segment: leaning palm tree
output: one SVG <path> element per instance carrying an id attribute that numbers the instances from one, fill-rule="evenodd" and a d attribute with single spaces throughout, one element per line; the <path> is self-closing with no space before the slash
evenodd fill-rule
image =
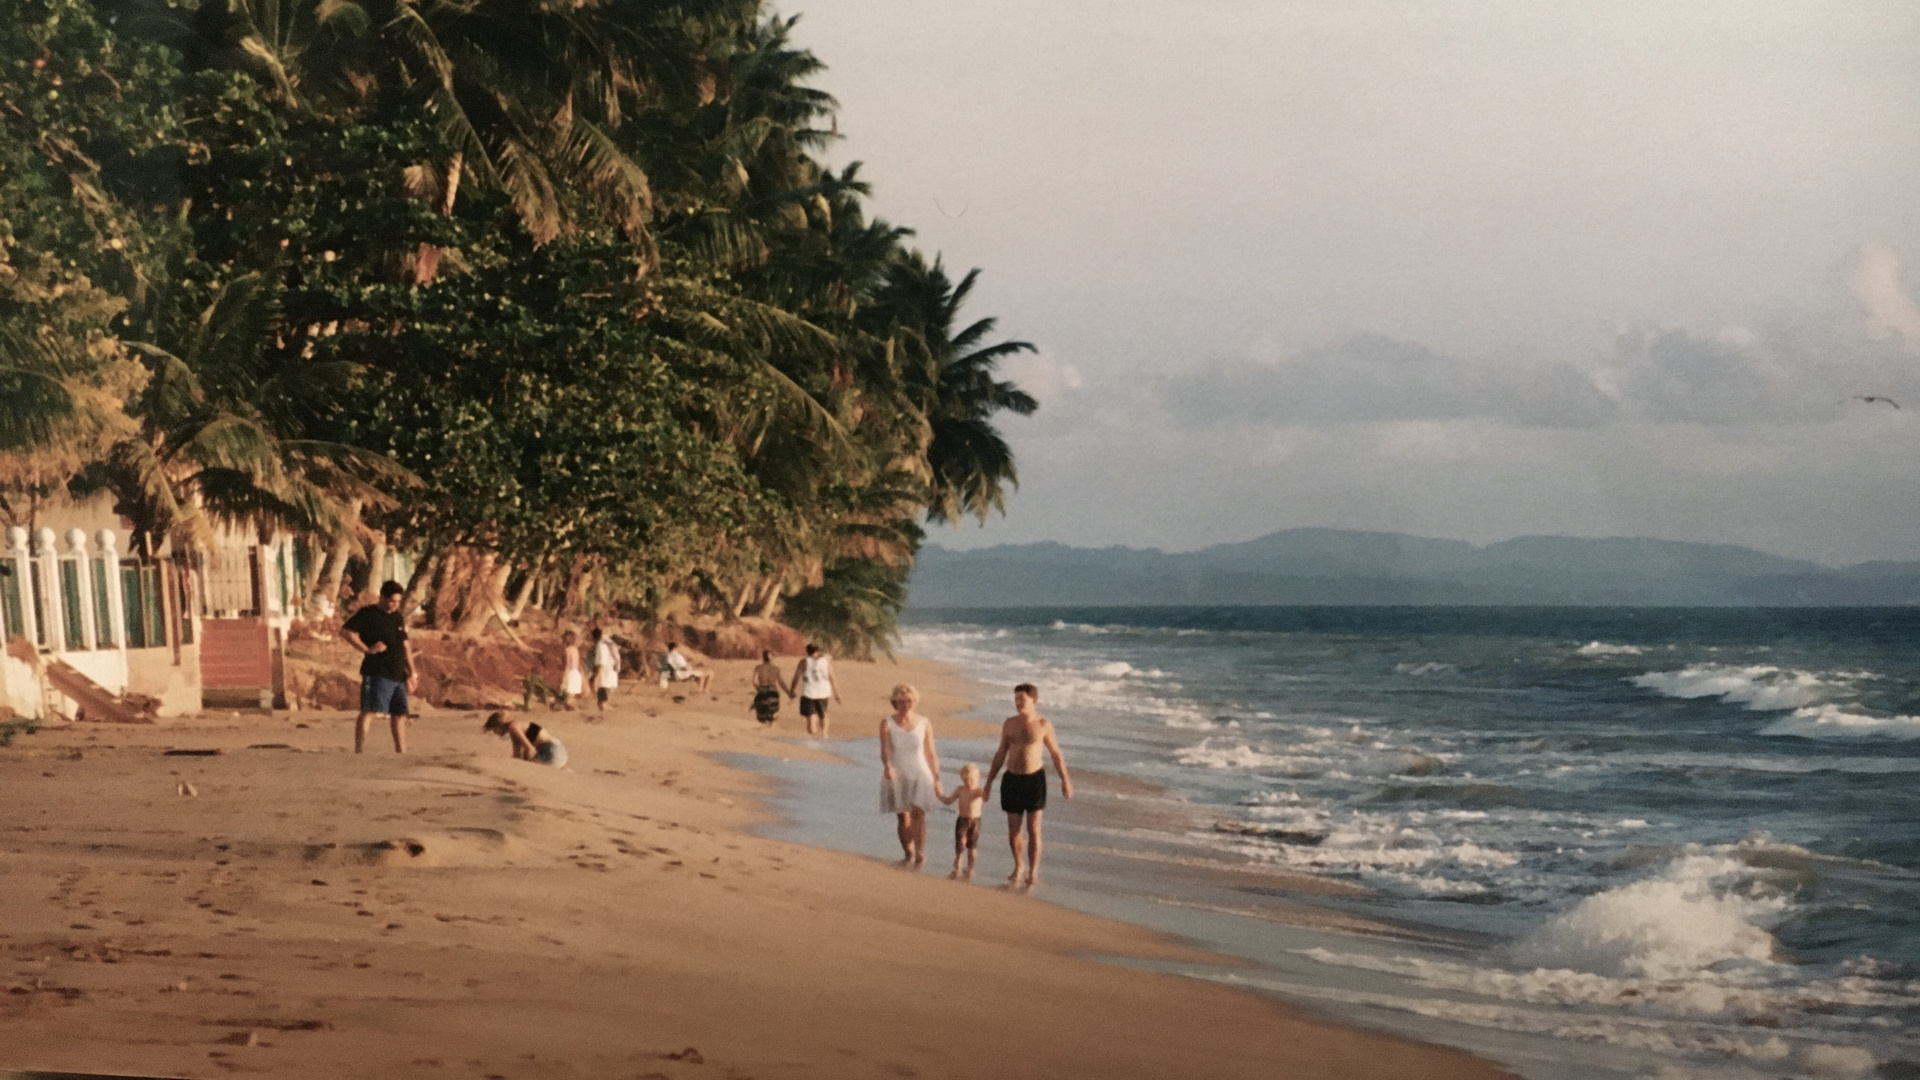
<path id="1" fill-rule="evenodd" d="M 413 482 L 411 475 L 388 458 L 357 447 L 301 437 L 300 404 L 331 397 L 353 377 L 353 366 L 336 362 L 280 361 L 268 351 L 279 309 L 272 287 L 258 275 L 245 275 L 222 286 L 189 326 L 161 330 L 164 343 L 129 342 L 148 368 L 149 380 L 127 408 L 138 429 L 113 444 L 103 458 L 83 469 L 72 486 L 78 495 L 102 490 L 115 497 L 115 511 L 131 521 L 135 548 L 152 553 L 166 537 L 194 547 L 208 544 L 217 525 L 332 536 L 352 528 L 358 505 L 390 502 L 386 490 Z"/>
<path id="2" fill-rule="evenodd" d="M 1026 341 L 989 342 L 998 321 L 987 317 L 955 330 L 959 315 L 981 272 L 973 269 L 956 284 L 949 279 L 939 257 L 930 266 L 918 251 L 909 251 L 895 261 L 877 301 L 867 312 L 867 323 L 894 342 L 898 380 L 926 420 L 927 442 L 924 453 L 928 475 L 927 517 L 934 522 L 956 521 L 966 515 L 984 521 L 993 510 L 1003 512 L 1006 487 L 1019 485 L 1012 451 L 990 420 L 999 411 L 1030 416 L 1038 402 L 1014 384 L 994 378 L 997 365 L 1006 357 L 1035 349 Z"/>

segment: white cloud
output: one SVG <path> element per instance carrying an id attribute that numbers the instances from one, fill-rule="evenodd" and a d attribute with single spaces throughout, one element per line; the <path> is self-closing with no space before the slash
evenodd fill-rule
<path id="1" fill-rule="evenodd" d="M 1896 262 L 1870 254 L 1852 280 L 1875 283 L 1867 320 L 1845 311 L 1700 332 L 1679 328 L 1648 328 L 1617 334 L 1609 349 L 1573 359 L 1463 357 L 1423 344 L 1364 333 L 1274 359 L 1216 358 L 1158 376 L 1158 399 L 1174 426 L 1202 429 L 1480 419 L 1519 427 L 1582 428 L 1641 421 L 1662 424 L 1822 424 L 1843 421 L 1858 409 L 1857 394 L 1920 400 L 1920 366 L 1909 349 L 1920 343 L 1920 309 L 1898 285 Z M 1888 334 L 1890 318 L 1913 317 L 1916 335 Z"/>
<path id="2" fill-rule="evenodd" d="M 1851 283 L 1856 294 L 1864 306 L 1874 330 L 1880 335 L 1898 335 L 1910 352 L 1920 353 L 1920 310 L 1903 285 L 1899 257 L 1890 250 L 1881 245 L 1867 245 L 1861 252 Z"/>
<path id="3" fill-rule="evenodd" d="M 1562 427 L 1600 424 L 1614 416 L 1616 404 L 1596 387 L 1590 377 L 1564 362 L 1496 364 L 1469 360 L 1420 344 L 1364 333 L 1267 363 L 1225 359 L 1162 377 L 1160 397 L 1174 423 L 1191 426 L 1307 424 L 1320 425 L 1375 421 L 1494 418 L 1526 425 Z"/>

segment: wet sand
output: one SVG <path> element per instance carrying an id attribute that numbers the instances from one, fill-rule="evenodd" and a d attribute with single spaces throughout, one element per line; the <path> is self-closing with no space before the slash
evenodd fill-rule
<path id="1" fill-rule="evenodd" d="M 158 727 L 69 726 L 20 737 L 0 755 L 0 1068 L 176 1076 L 721 1077 L 1484 1077 L 1503 1073 L 1460 1052 L 1329 1025 L 1252 993 L 1089 959 L 1101 955 L 1215 962 L 1151 931 L 1066 910 L 1035 896 L 967 887 L 865 858 L 753 836 L 769 781 L 714 761 L 716 750 L 802 759 L 827 753 L 805 740 L 790 702 L 771 733 L 751 721 L 746 662 L 721 662 L 713 696 L 628 684 L 609 713 L 539 714 L 571 751 L 564 771 L 509 759 L 505 741 L 479 734 L 480 713 L 433 712 L 414 724 L 412 753 L 393 755 L 382 731 L 355 757 L 345 714 L 215 716 Z M 925 661 L 838 666 L 845 703 L 834 708 L 834 735 L 870 739 L 892 683 L 915 681 L 938 716 L 977 691 Z M 941 735 L 980 737 L 992 726 L 945 719 Z M 941 837 L 932 836 L 930 868 L 942 864 Z"/>

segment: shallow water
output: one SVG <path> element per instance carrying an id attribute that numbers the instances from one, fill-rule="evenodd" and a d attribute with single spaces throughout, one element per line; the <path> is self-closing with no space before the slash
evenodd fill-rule
<path id="1" fill-rule="evenodd" d="M 917 612 L 906 627 L 902 651 L 944 661 L 991 683 L 1037 682 L 1073 765 L 1141 783 L 1093 785 L 1090 798 L 1048 814 L 1054 899 L 1178 931 L 1263 963 L 1256 973 L 1190 972 L 1238 981 L 1375 1024 L 1482 1050 L 1535 1075 L 1911 1075 L 1920 1054 L 1920 617 L 1915 611 L 1413 609 L 1287 609 Z M 806 838 L 886 856 L 892 831 L 874 824 L 869 769 L 788 773 Z M 1401 938 L 1294 932 L 1271 921 L 1300 899 L 1405 930 Z M 1262 867 L 1307 871 L 1366 889 L 1366 896 L 1300 898 L 1245 873 Z M 984 874 L 1004 874 L 1006 857 L 992 828 Z M 947 745 L 950 766 L 989 747 Z M 951 818 L 934 818 L 936 860 Z"/>

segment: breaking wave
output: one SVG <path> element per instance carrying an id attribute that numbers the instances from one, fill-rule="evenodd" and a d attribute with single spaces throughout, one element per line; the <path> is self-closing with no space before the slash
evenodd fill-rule
<path id="1" fill-rule="evenodd" d="M 1587 657 L 1642 655 L 1646 650 L 1639 646 L 1612 644 L 1595 640 L 1575 650 L 1576 655 Z"/>
<path id="2" fill-rule="evenodd" d="M 1731 853 L 1702 853 L 1678 857 L 1653 877 L 1588 896 L 1517 944 L 1512 952 L 1519 962 L 1547 968 L 1563 968 L 1612 977 L 1675 979 L 1717 965 L 1732 963 L 1774 963 L 1775 941 L 1766 928 L 1784 915 L 1790 903 L 1783 888 Z"/>
<path id="3" fill-rule="evenodd" d="M 1632 684 L 1673 698 L 1692 699 L 1715 697 L 1758 711 L 1797 709 L 1821 704 L 1836 695 L 1850 691 L 1856 682 L 1873 676 L 1862 672 L 1820 673 L 1768 665 L 1732 665 L 1701 662 L 1675 671 L 1652 672 L 1629 678 Z"/>
<path id="4" fill-rule="evenodd" d="M 1795 710 L 1791 716 L 1777 720 L 1761 729 L 1761 734 L 1777 736 L 1794 736 L 1806 738 L 1850 738 L 1883 737 L 1905 740 L 1920 739 L 1920 716 L 1900 715 L 1875 715 L 1834 704 L 1824 704 Z"/>

